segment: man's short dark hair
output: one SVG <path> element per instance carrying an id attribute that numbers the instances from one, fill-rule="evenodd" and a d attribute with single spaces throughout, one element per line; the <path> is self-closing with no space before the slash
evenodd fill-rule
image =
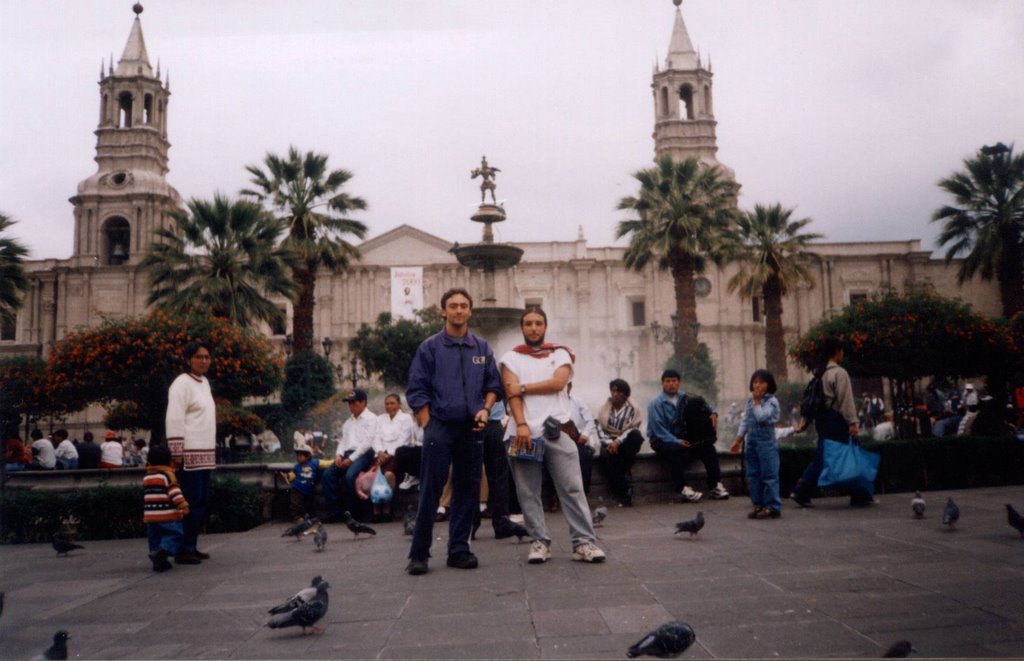
<path id="1" fill-rule="evenodd" d="M 661 379 L 663 381 L 668 378 L 674 378 L 681 381 L 681 376 L 680 372 L 674 369 L 667 369 L 662 372 Z"/>
<path id="2" fill-rule="evenodd" d="M 37 428 L 31 430 L 30 435 L 30 439 L 34 441 L 42 439 L 43 435 L 42 431 Z"/>
<path id="3" fill-rule="evenodd" d="M 53 433 L 53 438 L 62 440 L 67 439 L 69 435 L 66 429 L 61 428 L 57 430 Z"/>
<path id="4" fill-rule="evenodd" d="M 610 381 L 609 386 L 609 390 L 616 390 L 622 392 L 628 399 L 631 395 L 631 388 L 628 382 L 620 378 L 617 378 Z"/>
<path id="5" fill-rule="evenodd" d="M 169 447 L 165 444 L 154 444 L 150 449 L 147 457 L 148 465 L 155 466 L 169 466 L 171 462 L 171 453 Z"/>
<path id="6" fill-rule="evenodd" d="M 457 288 L 452 288 L 443 293 L 440 303 L 441 309 L 444 310 L 447 302 L 452 296 L 458 295 L 462 295 L 468 300 L 470 309 L 473 309 L 473 299 L 465 288 L 455 287 Z"/>
<path id="7" fill-rule="evenodd" d="M 826 337 L 822 345 L 823 357 L 825 361 L 831 358 L 840 350 L 844 348 L 844 343 L 838 337 L 831 336 Z"/>
<path id="8" fill-rule="evenodd" d="M 528 314 L 539 314 L 543 319 L 546 327 L 548 323 L 548 319 L 544 310 L 539 305 L 530 305 L 525 308 L 520 318 L 520 327 Z"/>
<path id="9" fill-rule="evenodd" d="M 753 384 L 755 380 L 763 380 L 767 385 L 767 392 L 773 394 L 777 392 L 777 384 L 772 373 L 766 369 L 756 369 L 750 378 L 749 390 L 753 390 Z"/>
<path id="10" fill-rule="evenodd" d="M 212 354 L 212 351 L 209 344 L 202 340 L 196 340 L 186 343 L 184 351 L 184 357 L 186 361 L 194 357 L 197 352 L 201 349 L 205 349 Z"/>
<path id="11" fill-rule="evenodd" d="M 94 438 L 94 434 L 90 431 L 86 431 L 83 435 L 83 441 L 86 442 L 93 442 Z"/>

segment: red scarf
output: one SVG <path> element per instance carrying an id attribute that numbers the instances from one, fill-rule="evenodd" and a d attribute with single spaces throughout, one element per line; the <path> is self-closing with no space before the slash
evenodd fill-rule
<path id="1" fill-rule="evenodd" d="M 551 355 L 556 349 L 564 349 L 569 355 L 572 363 L 575 363 L 575 356 L 571 349 L 565 345 L 554 343 L 544 343 L 537 347 L 524 344 L 519 345 L 513 348 L 513 351 L 539 359 L 545 358 Z"/>

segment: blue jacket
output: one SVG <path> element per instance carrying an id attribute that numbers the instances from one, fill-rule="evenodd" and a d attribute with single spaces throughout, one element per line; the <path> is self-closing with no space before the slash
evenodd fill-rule
<path id="1" fill-rule="evenodd" d="M 672 431 L 677 415 L 677 407 L 662 391 L 650 403 L 648 409 L 647 436 L 652 442 L 657 441 L 678 444 L 680 438 Z M 684 403 L 687 394 L 681 389 L 678 393 L 678 402 L 681 407 Z M 715 408 L 709 404 L 710 411 L 715 412 Z"/>
<path id="2" fill-rule="evenodd" d="M 500 399 L 504 394 L 493 353 L 486 341 L 468 332 L 464 338 L 453 338 L 443 330 L 425 340 L 419 347 L 411 364 L 407 386 L 407 401 L 414 412 L 429 404 L 431 418 L 449 422 L 468 421 L 484 407 L 484 399 L 487 392 L 494 392 Z"/>
<path id="3" fill-rule="evenodd" d="M 778 400 L 772 394 L 765 394 L 760 405 L 755 406 L 752 398 L 747 400 L 741 423 L 737 432 L 737 436 L 743 437 L 748 435 L 755 436 L 757 440 L 774 437 L 774 425 L 779 421 L 781 412 Z"/>

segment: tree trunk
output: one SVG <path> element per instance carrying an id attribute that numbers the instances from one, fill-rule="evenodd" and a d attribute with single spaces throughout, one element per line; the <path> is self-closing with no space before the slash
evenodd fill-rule
<path id="1" fill-rule="evenodd" d="M 691 356 L 695 355 L 698 343 L 698 339 L 694 324 L 697 320 L 696 307 L 696 295 L 694 283 L 694 259 L 688 255 L 677 255 L 672 258 L 671 273 L 673 278 L 677 319 L 676 338 L 674 349 L 677 357 Z"/>
<path id="2" fill-rule="evenodd" d="M 782 298 L 781 287 L 777 276 L 771 276 L 763 286 L 762 291 L 764 300 L 766 368 L 772 373 L 777 382 L 788 381 L 788 372 L 784 331 L 782 320 Z"/>
<path id="3" fill-rule="evenodd" d="M 307 262 L 293 273 L 299 285 L 299 292 L 294 307 L 293 330 L 293 353 L 297 354 L 303 351 L 313 351 L 313 318 L 315 302 L 315 285 L 317 268 L 315 263 Z"/>
<path id="4" fill-rule="evenodd" d="M 999 271 L 997 277 L 999 286 L 1004 318 L 1009 319 L 1024 308 L 1024 273 L 1022 273 L 1022 260 L 1024 260 L 1024 251 L 1010 247 L 1006 247 L 1006 254 L 1000 264 Z"/>

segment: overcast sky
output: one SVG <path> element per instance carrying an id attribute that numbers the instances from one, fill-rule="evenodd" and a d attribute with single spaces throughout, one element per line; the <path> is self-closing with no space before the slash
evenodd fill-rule
<path id="1" fill-rule="evenodd" d="M 499 169 L 498 192 L 509 218 L 495 233 L 504 241 L 573 240 L 581 224 L 591 246 L 612 244 L 618 199 L 637 190 L 630 173 L 653 164 L 651 67 L 666 54 L 675 13 L 671 0 L 388 0 L 272 1 L 146 0 L 142 23 L 150 60 L 170 72 L 172 96 L 169 108 L 170 181 L 185 198 L 236 192 L 248 184 L 244 166 L 291 145 L 326 152 L 332 165 L 355 172 L 347 190 L 368 200 L 369 211 L 357 215 L 375 236 L 406 222 L 451 241 L 478 241 L 481 229 L 468 219 L 479 200 L 479 181 L 468 178 L 483 154 Z M 928 218 L 947 199 L 935 185 L 984 144 L 1015 141 L 1024 150 L 1024 3 L 1017 0 L 835 0 L 685 0 L 682 11 L 694 45 L 713 65 L 719 160 L 734 169 L 742 188 L 740 206 L 779 202 L 814 220 L 813 229 L 833 241 L 919 239 L 932 249 L 937 228 Z M 69 202 L 78 182 L 93 173 L 100 59 L 121 56 L 134 16 L 128 0 L 3 0 L 0 11 L 0 210 L 20 221 L 12 231 L 30 247 L 33 258 L 70 256 L 74 220 Z"/>

